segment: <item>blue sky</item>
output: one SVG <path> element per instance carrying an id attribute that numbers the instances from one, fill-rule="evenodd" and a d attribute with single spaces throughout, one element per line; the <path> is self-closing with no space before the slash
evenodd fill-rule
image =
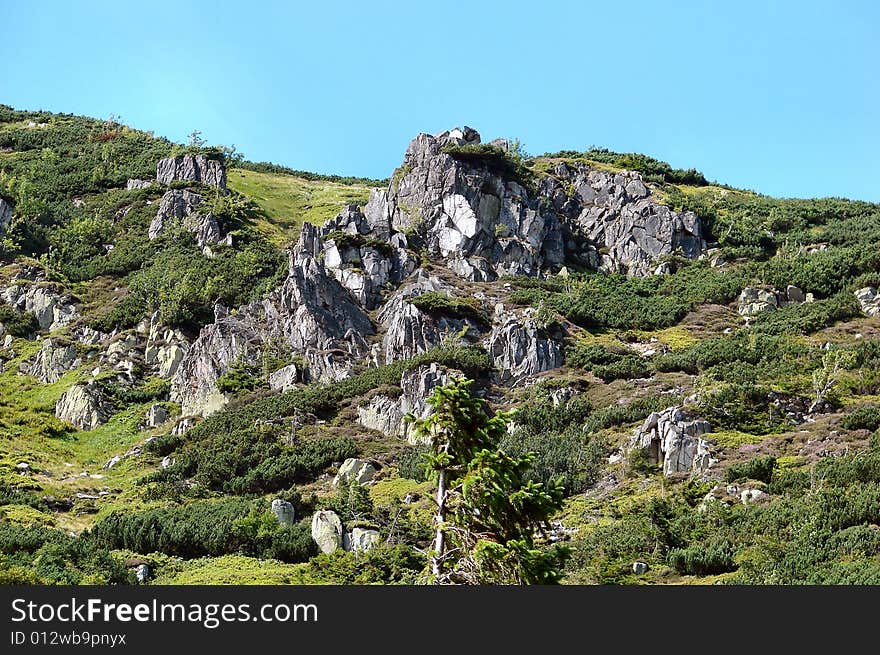
<path id="1" fill-rule="evenodd" d="M 181 142 L 195 128 L 211 143 L 234 144 L 249 158 L 317 171 L 385 178 L 399 164 L 408 141 L 418 132 L 437 132 L 461 123 L 477 128 L 486 140 L 498 136 L 518 137 L 530 153 L 601 146 L 621 151 L 641 151 L 681 167 L 698 167 L 710 178 L 773 195 L 803 197 L 840 196 L 879 201 L 880 9 L 873 1 L 601 2 L 493 2 L 292 2 L 93 2 L 0 0 L 0 101 L 18 108 L 44 109 L 104 117 L 114 113 L 130 124 Z"/>

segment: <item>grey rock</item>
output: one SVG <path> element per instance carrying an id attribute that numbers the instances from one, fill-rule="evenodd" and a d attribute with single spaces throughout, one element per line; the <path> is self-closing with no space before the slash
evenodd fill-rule
<path id="1" fill-rule="evenodd" d="M 198 208 L 204 200 L 202 196 L 191 191 L 183 189 L 174 189 L 168 191 L 163 195 L 156 215 L 149 226 L 148 236 L 151 240 L 156 238 L 175 224 L 179 224 L 194 234 L 198 245 L 203 246 L 220 242 L 221 238 L 220 226 L 211 212 L 201 212 Z"/>
<path id="2" fill-rule="evenodd" d="M 151 572 L 150 567 L 146 564 L 139 564 L 136 569 L 135 574 L 137 581 L 142 584 L 147 582 L 151 576 Z"/>
<path id="3" fill-rule="evenodd" d="M 290 502 L 277 498 L 271 501 L 271 510 L 280 525 L 295 525 L 295 508 Z"/>
<path id="4" fill-rule="evenodd" d="M 299 380 L 300 374 L 298 367 L 294 364 L 290 364 L 275 371 L 268 376 L 268 383 L 270 388 L 275 391 L 284 392 L 294 387 Z"/>
<path id="5" fill-rule="evenodd" d="M 801 289 L 796 286 L 792 285 L 788 285 L 786 288 L 786 296 L 788 301 L 794 303 L 802 303 L 806 301 L 806 297 L 804 293 Z"/>
<path id="6" fill-rule="evenodd" d="M 146 426 L 150 428 L 156 427 L 166 422 L 169 417 L 168 412 L 164 406 L 159 404 L 153 404 L 146 413 Z"/>
<path id="7" fill-rule="evenodd" d="M 138 190 L 147 188 L 156 183 L 152 180 L 129 179 L 126 184 L 126 190 Z"/>
<path id="8" fill-rule="evenodd" d="M 160 464 L 160 468 L 164 470 L 174 465 L 175 459 L 168 455 L 163 458 Z"/>
<path id="9" fill-rule="evenodd" d="M 180 436 L 184 434 L 195 425 L 195 418 L 191 416 L 186 416 L 178 419 L 171 433 L 176 436 Z"/>
<path id="10" fill-rule="evenodd" d="M 173 344 L 160 347 L 155 350 L 157 375 L 164 379 L 172 378 L 176 373 L 188 350 L 188 344 Z"/>
<path id="11" fill-rule="evenodd" d="M 110 416 L 110 406 L 105 400 L 97 384 L 93 383 L 86 384 L 76 384 L 63 394 L 56 403 L 55 416 L 60 419 L 68 422 L 82 430 L 92 430 L 105 422 Z"/>
<path id="12" fill-rule="evenodd" d="M 55 338 L 48 338 L 43 341 L 40 349 L 27 371 L 28 374 L 38 378 L 44 383 L 53 383 L 57 381 L 68 371 L 79 366 L 81 362 L 74 344 Z"/>
<path id="13" fill-rule="evenodd" d="M 652 413 L 636 431 L 632 440 L 632 447 L 646 450 L 650 461 L 662 466 L 664 475 L 704 473 L 714 462 L 711 453 L 712 443 L 700 437 L 711 430 L 709 423 L 703 420 L 691 420 L 681 407 L 671 407 L 661 412 Z"/>
<path id="14" fill-rule="evenodd" d="M 875 287 L 866 287 L 855 291 L 855 296 L 864 314 L 869 317 L 875 317 L 880 315 L 880 295 Z"/>
<path id="15" fill-rule="evenodd" d="M 498 372 L 499 381 L 503 383 L 515 384 L 530 376 L 549 370 L 560 367 L 563 361 L 561 344 L 554 339 L 541 335 L 536 323 L 533 319 L 508 316 L 506 320 L 494 329 L 488 341 L 488 350 Z"/>
<path id="16" fill-rule="evenodd" d="M 642 575 L 648 571 L 648 564 L 642 561 L 635 561 L 632 566 L 632 570 L 634 574 L 638 575 Z"/>
<path id="17" fill-rule="evenodd" d="M 775 290 L 770 290 L 753 287 L 746 287 L 741 293 L 737 301 L 737 307 L 739 314 L 745 317 L 754 317 L 764 312 L 777 310 L 779 304 Z"/>
<path id="18" fill-rule="evenodd" d="M 355 552 L 363 552 L 369 550 L 381 542 L 380 534 L 377 530 L 354 527 L 351 532 L 345 534 L 344 545 L 345 550 Z"/>
<path id="19" fill-rule="evenodd" d="M 318 546 L 322 553 L 330 553 L 342 547 L 343 543 L 343 528 L 342 523 L 339 517 L 335 512 L 328 510 L 322 510 L 314 513 L 312 517 L 311 526 L 311 536 Z"/>
<path id="20" fill-rule="evenodd" d="M 198 154 L 187 154 L 160 160 L 157 165 L 156 179 L 159 183 L 168 184 L 174 181 L 189 181 L 196 182 L 222 189 L 226 189 L 226 170 L 221 162 L 207 159 L 206 155 Z"/>
<path id="21" fill-rule="evenodd" d="M 11 306 L 14 311 L 25 313 L 32 313 L 36 318 L 41 330 L 54 331 L 68 326 L 79 317 L 73 298 L 58 292 L 53 286 L 37 283 L 30 283 L 14 282 L 8 286 L 0 288 L 0 301 L 4 301 Z"/>
<path id="22" fill-rule="evenodd" d="M 354 483 L 361 485 L 372 480 L 376 472 L 375 467 L 369 462 L 365 460 L 354 458 L 347 458 L 340 467 L 333 481 L 334 486 L 349 484 Z"/>

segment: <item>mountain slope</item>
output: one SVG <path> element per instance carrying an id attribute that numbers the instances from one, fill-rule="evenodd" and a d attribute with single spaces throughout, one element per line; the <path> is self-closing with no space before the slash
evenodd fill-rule
<path id="1" fill-rule="evenodd" d="M 520 408 L 505 449 L 538 452 L 531 474 L 538 481 L 562 475 L 569 499 L 546 539 L 567 541 L 573 551 L 566 570 L 568 582 L 878 582 L 880 486 L 878 340 L 878 205 L 840 199 L 774 199 L 709 183 L 696 171 L 679 171 L 646 156 L 595 150 L 526 157 L 507 139 L 486 144 L 470 128 L 416 137 L 387 183 L 289 174 L 279 167 L 230 161 L 222 149 L 186 148 L 112 122 L 3 109 L 0 115 L 0 194 L 6 206 L 0 293 L 5 337 L 1 377 L 0 566 L 7 581 L 133 581 L 135 562 L 148 562 L 156 582 L 230 582 L 248 577 L 269 582 L 406 582 L 417 577 L 430 530 L 430 485 L 416 465 L 420 452 L 401 416 L 426 412 L 424 397 L 458 371 L 474 379 L 493 408 Z M 318 545 L 345 539 L 315 531 L 311 519 L 318 510 L 333 510 L 370 550 L 318 554 Z M 332 484 L 354 470 L 359 483 Z"/>

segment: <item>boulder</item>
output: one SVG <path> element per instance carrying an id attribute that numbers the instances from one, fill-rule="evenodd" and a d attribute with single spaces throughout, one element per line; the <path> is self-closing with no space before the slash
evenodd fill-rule
<path id="1" fill-rule="evenodd" d="M 75 345 L 57 338 L 48 338 L 43 341 L 40 349 L 28 368 L 27 373 L 39 379 L 44 383 L 53 383 L 60 379 L 66 372 L 75 368 L 81 364 Z"/>
<path id="2" fill-rule="evenodd" d="M 355 483 L 361 485 L 372 480 L 376 472 L 375 467 L 369 462 L 365 460 L 353 458 L 347 458 L 340 467 L 333 481 L 333 486 Z"/>
<path id="3" fill-rule="evenodd" d="M 311 536 L 318 546 L 322 553 L 330 553 L 342 547 L 343 543 L 343 528 L 342 523 L 339 517 L 335 512 L 328 510 L 322 510 L 314 513 L 312 517 L 311 526 Z"/>
<path id="4" fill-rule="evenodd" d="M 296 364 L 290 364 L 275 371 L 268 376 L 268 383 L 270 388 L 275 391 L 284 392 L 294 387 L 299 380 L 299 370 Z"/>
<path id="5" fill-rule="evenodd" d="M 503 383 L 515 384 L 530 376 L 562 366 L 563 359 L 561 344 L 548 336 L 542 335 L 533 319 L 510 316 L 494 329 L 488 341 L 488 350 L 498 372 L 499 381 Z"/>
<path id="6" fill-rule="evenodd" d="M 873 317 L 880 316 L 880 294 L 875 287 L 866 287 L 855 291 L 855 296 L 864 314 L 869 317 Z"/>
<path id="7" fill-rule="evenodd" d="M 7 230 L 11 224 L 13 215 L 12 206 L 9 202 L 2 198 L 0 198 L 0 236 L 2 236 Z"/>
<path id="8" fill-rule="evenodd" d="M 155 183 L 153 180 L 129 179 L 126 184 L 125 190 L 138 190 L 147 188 L 151 186 Z"/>
<path id="9" fill-rule="evenodd" d="M 290 502 L 277 498 L 271 501 L 271 510 L 280 525 L 295 525 L 295 508 Z"/>
<path id="10" fill-rule="evenodd" d="M 715 461 L 712 457 L 712 444 L 700 437 L 711 430 L 709 423 L 703 420 L 689 418 L 681 407 L 671 407 L 659 412 L 652 413 L 636 431 L 632 439 L 632 447 L 645 450 L 651 462 L 661 466 L 664 475 L 669 476 L 677 474 L 696 474 L 705 472 Z"/>
<path id="11" fill-rule="evenodd" d="M 151 240 L 156 238 L 175 224 L 179 224 L 194 234 L 198 246 L 203 246 L 220 242 L 221 234 L 219 225 L 212 213 L 199 211 L 198 208 L 204 200 L 202 196 L 186 189 L 174 189 L 166 192 L 162 198 L 156 215 L 149 226 L 148 236 Z"/>
<path id="12" fill-rule="evenodd" d="M 147 564 L 143 563 L 137 566 L 135 571 L 135 575 L 138 582 L 142 584 L 147 582 L 149 580 L 151 573 L 150 568 Z"/>
<path id="13" fill-rule="evenodd" d="M 226 171 L 222 162 L 208 159 L 204 154 L 187 154 L 160 160 L 157 165 L 156 179 L 159 183 L 167 185 L 174 181 L 189 181 L 226 189 Z"/>
<path id="14" fill-rule="evenodd" d="M 99 387 L 95 382 L 84 384 L 76 384 L 63 394 L 56 403 L 55 416 L 60 419 L 68 422 L 82 430 L 90 430 L 94 429 L 106 421 L 110 415 L 110 407 L 103 397 Z"/>
<path id="15" fill-rule="evenodd" d="M 166 422 L 169 417 L 167 409 L 163 405 L 157 404 L 153 404 L 146 413 L 146 427 L 151 428 L 156 427 Z"/>
<path id="16" fill-rule="evenodd" d="M 74 301 L 71 297 L 60 293 L 51 285 L 36 283 L 30 283 L 15 282 L 7 287 L 0 287 L 0 300 L 12 306 L 13 310 L 24 313 L 32 313 L 36 318 L 41 330 L 52 331 L 66 327 L 75 321 L 78 317 Z"/>
<path id="17" fill-rule="evenodd" d="M 632 570 L 634 574 L 638 575 L 642 575 L 648 571 L 648 564 L 642 561 L 635 561 L 632 566 Z"/>

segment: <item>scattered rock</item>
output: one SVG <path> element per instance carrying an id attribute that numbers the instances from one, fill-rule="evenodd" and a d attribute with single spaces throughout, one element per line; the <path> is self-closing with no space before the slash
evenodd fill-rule
<path id="1" fill-rule="evenodd" d="M 866 287 L 855 291 L 855 296 L 864 314 L 869 317 L 873 317 L 880 316 L 880 295 L 875 287 Z"/>
<path id="2" fill-rule="evenodd" d="M 776 294 L 774 291 L 752 287 L 745 287 L 738 298 L 737 305 L 738 313 L 743 316 L 748 317 L 753 317 L 764 312 L 771 311 L 775 311 L 778 307 L 778 302 Z"/>

